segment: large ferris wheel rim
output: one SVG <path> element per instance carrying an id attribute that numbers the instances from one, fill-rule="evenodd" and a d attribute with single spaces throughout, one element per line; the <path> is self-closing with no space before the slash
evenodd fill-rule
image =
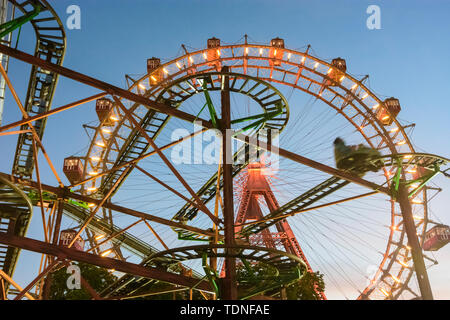
<path id="1" fill-rule="evenodd" d="M 385 142 L 393 154 L 397 153 L 395 146 L 390 139 L 389 135 L 379 120 L 374 115 L 368 107 L 352 92 L 338 83 L 338 86 L 353 96 L 351 103 L 356 100 L 366 108 L 367 115 L 361 113 L 362 116 L 367 118 L 374 128 Z M 179 66 L 178 62 L 188 58 L 191 61 L 193 55 L 203 54 L 209 50 L 204 49 L 185 54 L 166 63 L 153 70 L 134 82 L 128 89 L 130 91 L 136 90 L 138 86 L 147 80 L 155 73 L 163 70 L 167 73 L 166 67 L 175 64 Z M 375 147 L 364 133 L 362 129 L 357 126 L 344 112 L 325 99 L 321 96 L 305 90 L 300 87 L 296 87 L 310 94 L 315 95 L 317 99 L 321 100 L 329 105 L 351 122 L 369 143 L 371 147 Z M 239 44 L 235 45 L 221 46 L 213 49 L 215 50 L 245 48 L 269 49 L 274 47 L 265 45 L 247 44 Z M 382 101 L 373 93 L 360 81 L 356 79 L 347 73 L 341 72 L 349 79 L 350 79 L 366 92 L 365 97 L 370 96 L 375 98 L 379 105 L 382 105 Z M 298 54 L 322 64 L 330 68 L 333 66 L 329 63 L 319 59 L 305 52 L 300 52 L 293 50 L 283 48 L 283 50 L 292 54 Z M 241 56 L 234 56 L 230 58 L 224 58 L 220 57 L 217 61 L 235 60 L 241 58 L 245 59 L 256 58 L 260 60 L 264 60 L 273 61 L 273 58 L 265 57 L 255 57 L 245 54 Z M 411 151 L 414 152 L 413 147 L 403 128 L 394 116 L 394 122 L 404 138 Z M 205 73 L 203 72 L 197 72 L 197 68 L 200 64 L 193 65 L 191 67 L 183 69 L 179 67 L 180 71 L 171 78 L 183 73 Z M 87 160 L 95 145 L 95 140 L 99 130 L 97 130 L 91 142 L 86 158 Z M 153 96 L 152 90 L 161 86 L 151 86 L 149 90 L 145 90 L 142 96 L 149 97 Z M 125 120 L 124 117 L 114 131 L 116 134 L 120 129 Z M 129 109 L 133 112 L 140 104 L 135 102 Z M 112 143 L 108 143 L 105 155 L 108 156 Z M 327 76 L 310 69 L 309 70 L 326 79 Z M 160 83 L 168 83 L 168 78 Z M 200 65 L 207 65 L 209 62 L 204 62 Z M 308 69 L 303 64 L 301 68 Z M 273 79 L 263 79 L 269 81 L 273 81 Z M 283 84 L 288 84 L 286 83 L 277 82 Z"/>
<path id="2" fill-rule="evenodd" d="M 338 86 L 346 92 L 352 95 L 352 99 L 351 104 L 355 101 L 365 108 L 367 113 L 365 114 L 361 113 L 362 116 L 367 116 L 369 122 L 380 135 L 384 141 L 387 141 L 387 146 L 391 151 L 392 154 L 398 154 L 397 150 L 391 138 L 382 124 L 378 120 L 368 106 L 363 103 L 360 98 L 346 88 L 339 84 Z M 356 79 L 347 73 L 344 73 L 346 77 L 354 82 L 376 101 L 380 104 L 383 102 L 374 94 L 360 81 Z M 283 48 L 284 52 L 296 53 L 316 62 L 331 68 L 332 66 L 327 62 L 310 55 L 304 52 L 299 52 Z M 402 135 L 405 141 L 405 145 L 414 153 L 414 149 L 403 127 L 395 117 L 393 121 L 397 126 L 398 130 Z M 221 46 L 214 49 L 239 48 L 260 48 L 269 49 L 273 47 L 265 45 L 241 44 L 239 45 Z M 157 70 L 163 69 L 171 63 L 185 59 L 195 54 L 203 53 L 209 49 L 205 49 L 185 54 L 160 66 Z M 222 62 L 236 59 L 253 59 L 253 58 L 272 61 L 272 58 L 265 57 L 259 58 L 243 55 L 241 56 L 235 56 L 228 58 L 221 58 L 216 60 Z M 300 87 L 296 87 L 314 96 L 337 110 L 337 111 L 345 116 L 346 115 L 321 96 L 304 90 Z M 155 69 L 135 82 L 129 89 L 131 91 L 138 86 L 141 81 L 145 81 Z M 386 260 L 389 252 L 389 247 L 392 243 L 392 237 L 393 231 L 391 230 L 388 243 L 388 247 L 383 259 L 383 265 Z M 369 143 L 373 146 L 369 138 L 364 134 L 362 130 L 358 130 Z M 191 66 L 179 72 L 180 73 L 186 72 L 188 70 L 192 71 L 196 69 Z M 319 76 L 323 76 L 324 80 L 326 76 L 315 71 L 316 70 L 308 69 L 312 72 Z M 287 84 L 280 81 L 269 79 L 263 79 L 269 81 L 273 81 L 282 84 Z M 402 229 L 401 237 L 403 240 L 405 231 Z M 347 116 L 346 118 L 356 127 L 356 126 Z M 340 95 L 337 92 L 330 90 L 337 95 Z M 410 275 L 412 274 L 412 270 L 410 269 Z M 392 210 L 392 216 L 395 214 Z M 379 272 L 382 271 L 380 266 Z M 312 83 L 314 81 L 310 79 Z M 203 63 L 204 65 L 208 63 Z"/>
<path id="3" fill-rule="evenodd" d="M 202 49 L 190 52 L 180 56 L 167 62 L 136 80 L 127 90 L 132 90 L 145 80 L 148 79 L 151 74 L 159 70 L 163 70 L 168 66 L 172 64 L 195 55 L 202 54 L 208 51 L 210 49 Z M 248 43 L 244 44 L 225 45 L 214 48 L 214 50 L 246 48 L 265 49 L 273 49 L 273 47 L 269 45 L 253 44 Z M 307 52 L 296 51 L 296 50 L 285 48 L 281 49 L 287 53 L 303 55 L 306 58 L 327 66 L 332 69 L 333 65 L 326 61 L 312 55 Z M 382 106 L 383 101 L 381 99 L 359 80 L 348 73 L 342 71 L 341 73 L 345 75 L 345 77 L 356 83 L 361 88 L 372 97 Z M 230 60 L 235 60 L 240 58 L 249 59 L 256 59 L 270 61 L 274 61 L 275 58 L 251 56 L 247 54 L 224 58 L 221 57 L 216 60 L 219 62 Z M 394 123 L 398 126 L 399 130 L 403 132 L 405 139 L 407 139 L 406 143 L 414 153 L 414 148 L 408 137 L 404 131 L 403 127 L 395 117 L 393 119 Z M 289 63 L 294 65 L 294 63 L 281 59 L 277 59 L 284 63 Z M 193 64 L 194 68 L 200 64 Z M 377 125 L 383 126 L 379 121 Z M 324 74 L 315 73 L 320 76 Z M 316 97 L 323 100 L 320 96 Z M 343 88 L 340 83 L 339 87 Z M 347 88 L 343 89 L 347 92 Z M 201 63 L 206 65 L 207 63 Z"/>

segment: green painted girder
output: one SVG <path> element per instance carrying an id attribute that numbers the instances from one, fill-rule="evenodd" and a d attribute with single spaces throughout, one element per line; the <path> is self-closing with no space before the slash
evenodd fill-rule
<path id="1" fill-rule="evenodd" d="M 238 237 L 244 238 L 257 233 L 275 224 L 283 218 L 276 218 L 287 214 L 304 209 L 316 202 L 337 191 L 350 183 L 351 182 L 333 176 L 316 186 L 307 191 L 280 207 L 279 209 L 272 212 L 265 216 L 265 221 L 262 221 L 243 228 L 239 234 Z"/>
<path id="2" fill-rule="evenodd" d="M 39 14 L 41 10 L 41 7 L 38 3 L 35 7 L 34 5 L 34 10 L 20 17 L 4 23 L 4 24 L 0 25 L 0 38 L 2 38 L 16 29 L 19 28 L 26 23 L 30 21 L 34 18 Z"/>

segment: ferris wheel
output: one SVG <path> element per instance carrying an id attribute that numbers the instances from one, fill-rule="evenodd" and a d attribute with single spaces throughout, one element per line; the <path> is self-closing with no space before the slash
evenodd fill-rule
<path id="1" fill-rule="evenodd" d="M 275 270 L 268 279 L 239 278 L 236 298 L 245 299 L 268 294 L 299 280 L 307 273 L 318 271 L 324 275 L 326 290 L 319 298 L 378 299 L 402 299 L 427 298 L 426 267 L 435 263 L 434 259 L 422 254 L 422 250 L 437 250 L 449 241 L 449 228 L 433 220 L 429 215 L 428 202 L 439 190 L 427 184 L 439 173 L 447 174 L 448 158 L 415 152 L 408 135 L 409 125 L 402 125 L 397 118 L 401 110 L 399 100 L 393 97 L 381 98 L 368 88 L 367 77 L 358 79 L 347 72 L 347 61 L 341 57 L 326 61 L 312 55 L 310 45 L 303 51 L 289 50 L 281 38 L 272 39 L 269 44 L 250 44 L 245 36 L 245 43 L 224 45 L 216 38 L 208 39 L 206 48 L 189 50 L 183 46 L 184 54 L 165 63 L 154 57 L 148 59 L 146 72 L 139 77 L 126 76 L 130 86 L 125 90 L 2 46 L 2 52 L 60 75 L 71 78 L 101 90 L 99 94 L 20 121 L 12 125 L 29 126 L 34 139 L 32 155 L 46 150 L 31 122 L 85 103 L 91 103 L 94 117 L 85 127 L 89 130 L 89 147 L 75 155 L 66 142 L 67 153 L 62 170 L 53 169 L 61 186 L 53 187 L 31 179 L 31 175 L 17 170 L 13 176 L 1 175 L 2 188 L 19 207 L 32 213 L 31 203 L 42 210 L 46 243 L 74 248 L 105 259 L 99 260 L 86 255 L 77 255 L 75 259 L 95 261 L 100 265 L 122 267 L 119 280 L 99 294 L 110 299 L 141 297 L 183 290 L 198 290 L 206 298 L 218 298 L 230 287 L 226 280 L 234 276 L 229 266 L 236 263 L 251 272 L 254 266 L 263 264 Z M 155 271 L 151 274 L 126 272 L 127 266 L 115 261 L 124 261 Z M 58 263 L 44 250 L 40 272 L 49 271 Z M 24 167 L 29 170 L 39 169 L 34 155 L 34 165 Z M 5 236 L 0 242 L 17 243 Z M 60 178 L 63 171 L 69 183 Z M 1 131 L 14 127 L 6 124 Z"/>

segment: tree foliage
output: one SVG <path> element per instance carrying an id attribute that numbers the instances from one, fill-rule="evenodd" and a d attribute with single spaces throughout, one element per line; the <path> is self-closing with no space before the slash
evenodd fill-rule
<path id="1" fill-rule="evenodd" d="M 319 293 L 323 293 L 325 289 L 325 284 L 323 279 L 323 275 L 319 271 L 315 272 L 308 272 L 299 280 L 294 283 L 287 286 L 286 289 L 286 295 L 288 300 L 318 300 L 321 298 Z"/>
<path id="2" fill-rule="evenodd" d="M 322 274 L 318 271 L 316 272 L 306 272 L 301 279 L 294 281 L 287 285 L 281 286 L 275 289 L 268 289 L 263 295 L 280 298 L 285 298 L 289 300 L 318 300 L 322 297 L 319 295 L 325 291 L 325 285 Z M 243 265 L 237 265 L 237 278 L 241 289 L 246 290 L 251 286 L 258 288 L 273 288 L 274 284 L 278 281 L 275 268 L 266 264 L 259 263 L 251 266 L 251 268 L 247 268 Z"/>

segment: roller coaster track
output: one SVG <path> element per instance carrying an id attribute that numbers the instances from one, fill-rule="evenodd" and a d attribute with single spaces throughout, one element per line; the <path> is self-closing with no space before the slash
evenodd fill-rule
<path id="1" fill-rule="evenodd" d="M 287 108 L 287 102 L 274 87 L 253 77 L 235 74 L 230 86 L 230 91 L 247 95 L 256 101 L 267 112 L 271 111 L 276 103 L 281 103 L 283 111 L 280 116 L 269 120 L 264 125 L 265 128 L 276 129 L 281 131 L 284 127 L 289 115 Z M 220 72 L 213 72 L 211 73 L 197 74 L 181 78 L 171 82 L 168 78 L 163 82 L 163 86 L 158 86 L 148 95 L 158 102 L 177 108 L 186 100 L 195 95 L 202 92 L 202 90 L 195 81 L 199 79 L 204 80 L 207 85 L 207 91 L 213 91 L 221 89 L 218 85 Z M 114 167 L 142 156 L 149 148 L 148 142 L 140 133 L 137 129 L 133 129 L 123 121 L 121 126 L 127 127 L 131 131 L 128 136 L 120 137 L 125 141 L 121 146 L 117 138 L 110 146 L 111 150 L 114 145 L 120 145 L 120 150 L 117 150 L 118 154 L 114 162 Z M 149 109 L 143 117 L 139 117 L 136 112 L 139 106 L 136 103 L 131 109 L 135 117 L 140 120 L 140 126 L 145 129 L 149 137 L 154 140 L 166 124 L 170 117 L 165 114 L 156 112 Z M 106 194 L 119 178 L 126 168 L 121 168 L 103 177 L 97 192 L 100 194 Z M 116 191 L 131 172 L 131 169 L 122 179 L 117 187 Z M 115 131 L 115 136 L 118 134 L 120 126 Z M 251 86 L 248 90 L 243 88 L 247 85 Z M 275 100 L 270 101 L 270 97 Z"/>
<path id="2" fill-rule="evenodd" d="M 138 238 L 127 232 L 120 233 L 121 229 L 114 225 L 111 226 L 108 222 L 102 219 L 92 219 L 88 226 L 89 229 L 97 234 L 113 234 L 119 233 L 121 234 L 111 240 L 115 244 L 119 245 L 123 248 L 142 258 L 144 258 L 154 253 L 158 252 L 158 250 Z M 90 213 L 88 210 L 70 203 L 64 203 L 64 213 L 68 216 L 77 221 L 82 222 L 88 218 Z"/>
<path id="3" fill-rule="evenodd" d="M 35 31 L 37 37 L 35 52 L 35 56 L 53 63 L 61 65 L 64 57 L 66 43 L 62 24 L 56 13 L 45 0 L 33 1 L 22 1 L 8 0 L 12 5 L 24 14 L 28 14 L 34 10 L 34 5 L 41 5 L 41 14 L 30 21 Z M 20 236 L 25 236 L 32 214 L 32 202 L 21 189 L 9 181 L 0 177 L 0 189 L 2 202 L 0 206 L 0 231 L 8 231 Z M 58 75 L 38 67 L 32 66 L 25 105 L 26 112 L 31 116 L 36 115 L 49 110 L 57 82 Z M 12 171 L 14 175 L 31 178 L 34 165 L 34 158 L 31 133 L 21 133 L 19 137 Z M 0 266 L 9 276 L 13 275 L 20 252 L 19 248 L 0 245 Z M 40 138 L 42 138 L 46 122 L 46 118 L 35 121 L 34 126 Z M 25 124 L 20 130 L 28 129 Z"/>
<path id="4" fill-rule="evenodd" d="M 14 6 L 25 14 L 31 12 L 34 8 L 32 4 L 37 4 L 41 6 L 41 13 L 30 21 L 36 33 L 36 39 L 35 56 L 39 58 L 58 65 L 62 65 L 66 47 L 66 40 L 63 26 L 59 18 L 51 6 L 45 0 L 29 1 L 31 0 L 23 1 L 9 0 Z M 24 106 L 29 116 L 34 116 L 47 111 L 51 108 L 51 104 L 58 79 L 58 74 L 48 71 L 36 66 L 32 66 L 26 99 Z M 32 175 L 34 167 L 34 158 L 31 133 L 23 133 L 19 135 L 12 171 L 14 175 L 30 178 Z M 34 127 L 40 139 L 42 139 L 44 132 L 47 118 L 43 118 L 34 122 Z M 27 129 L 27 125 L 22 125 L 21 130 Z"/>
<path id="5" fill-rule="evenodd" d="M 32 216 L 33 208 L 32 202 L 24 192 L 17 186 L 6 179 L 0 176 L 0 232 L 8 232 L 19 236 L 23 236 L 27 233 L 28 226 Z M 20 252 L 20 248 L 12 247 L 0 243 L 0 268 L 12 278 Z"/>
<path id="6" fill-rule="evenodd" d="M 304 209 L 317 201 L 327 196 L 349 184 L 350 182 L 334 176 L 314 187 L 297 197 L 282 206 L 277 210 L 270 213 L 264 217 L 264 221 L 259 222 L 245 228 L 243 228 L 240 234 L 243 237 L 258 233 L 263 230 L 271 226 L 281 219 L 275 219 L 279 216 L 291 213 L 292 212 Z"/>
<path id="7" fill-rule="evenodd" d="M 124 163 L 135 159 L 143 155 L 149 149 L 149 142 L 141 135 L 137 129 L 134 129 L 131 133 L 122 147 L 114 163 L 114 167 L 119 166 Z M 155 139 L 161 131 L 170 117 L 165 114 L 156 112 L 150 109 L 147 114 L 142 119 L 140 122 L 140 126 L 145 130 L 147 134 L 151 139 Z M 123 167 L 103 177 L 100 187 L 98 188 L 100 193 L 105 194 L 108 192 L 127 168 L 128 167 Z M 115 190 L 117 190 L 131 172 L 131 169 L 122 179 Z"/>

